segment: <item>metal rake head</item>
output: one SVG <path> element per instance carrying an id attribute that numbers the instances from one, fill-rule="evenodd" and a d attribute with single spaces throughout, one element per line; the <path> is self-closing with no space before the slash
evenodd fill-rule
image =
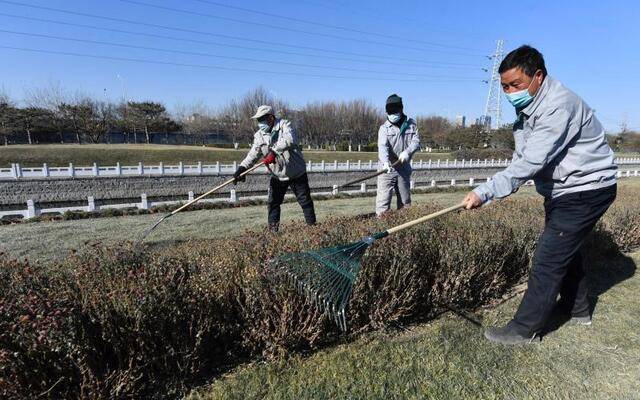
<path id="1" fill-rule="evenodd" d="M 156 227 L 166 219 L 172 215 L 173 214 L 167 214 L 156 221 L 153 225 L 146 229 L 140 237 L 136 240 L 135 245 L 136 247 L 142 243 Z"/>
<path id="2" fill-rule="evenodd" d="M 312 251 L 286 254 L 272 261 L 272 265 L 285 273 L 288 278 L 301 294 L 312 300 L 318 308 L 332 318 L 342 331 L 346 331 L 346 308 L 353 289 L 354 282 L 360 269 L 361 260 L 366 250 L 376 238 L 370 237 L 359 242 Z"/>

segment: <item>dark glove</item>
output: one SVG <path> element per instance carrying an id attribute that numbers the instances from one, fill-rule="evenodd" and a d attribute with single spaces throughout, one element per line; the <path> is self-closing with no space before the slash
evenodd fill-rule
<path id="1" fill-rule="evenodd" d="M 243 166 L 239 166 L 237 170 L 235 172 L 233 176 L 234 176 L 234 184 L 236 184 L 238 182 L 243 182 L 247 179 L 246 178 L 245 176 L 241 176 L 243 173 L 247 171 L 247 168 Z"/>
<path id="2" fill-rule="evenodd" d="M 268 154 L 264 157 L 263 162 L 265 165 L 269 165 L 270 164 L 275 163 L 276 157 L 276 153 L 272 150 L 270 150 Z"/>

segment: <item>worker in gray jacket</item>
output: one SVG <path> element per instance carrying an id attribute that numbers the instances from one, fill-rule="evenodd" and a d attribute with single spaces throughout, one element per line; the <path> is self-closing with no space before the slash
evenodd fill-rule
<path id="1" fill-rule="evenodd" d="M 378 177 L 376 202 L 376 215 L 379 216 L 390 209 L 393 193 L 396 193 L 398 209 L 410 206 L 411 202 L 410 181 L 412 170 L 410 163 L 413 154 L 420 149 L 420 143 L 418 127 L 415 121 L 404 114 L 402 98 L 395 94 L 387 97 L 386 106 L 387 120 L 379 127 L 378 138 L 378 145 L 379 161 L 387 172 Z"/>
<path id="2" fill-rule="evenodd" d="M 504 170 L 495 174 L 489 182 L 480 185 L 467 195 L 464 201 L 467 209 L 475 208 L 494 199 L 499 199 L 509 196 L 528 180 L 533 179 L 537 190 L 545 199 L 545 227 L 535 251 L 526 292 L 513 319 L 504 327 L 487 329 L 484 336 L 491 341 L 506 344 L 527 343 L 539 338 L 551 314 L 556 313 L 567 315 L 572 323 L 590 325 L 591 317 L 581 251 L 585 238 L 616 197 L 616 167 L 613 153 L 606 140 L 604 130 L 591 108 L 579 97 L 548 75 L 542 55 L 533 47 L 523 46 L 508 54 L 499 67 L 503 90 L 516 111 L 517 119 L 514 125 L 515 150 L 511 164 Z"/>
<path id="3" fill-rule="evenodd" d="M 277 232 L 280 220 L 281 205 L 290 186 L 302 209 L 307 224 L 314 225 L 316 221 L 314 206 L 311 196 L 305 162 L 298 141 L 296 133 L 290 122 L 276 117 L 271 106 L 261 105 L 252 119 L 256 119 L 259 129 L 254 135 L 254 139 L 251 149 L 234 174 L 236 182 L 245 180 L 243 173 L 262 157 L 264 157 L 263 161 L 271 174 L 268 196 L 268 227 Z"/>

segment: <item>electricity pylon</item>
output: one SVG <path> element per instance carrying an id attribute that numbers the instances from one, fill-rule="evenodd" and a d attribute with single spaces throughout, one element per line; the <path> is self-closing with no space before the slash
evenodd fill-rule
<path id="1" fill-rule="evenodd" d="M 495 53 L 489 58 L 493 59 L 493 67 L 492 67 L 490 80 L 485 81 L 489 86 L 488 94 L 484 114 L 481 122 L 484 131 L 487 131 L 500 128 L 502 124 L 501 117 L 501 91 L 500 76 L 498 70 L 504 56 L 503 50 L 504 40 L 500 39 L 497 42 Z"/>

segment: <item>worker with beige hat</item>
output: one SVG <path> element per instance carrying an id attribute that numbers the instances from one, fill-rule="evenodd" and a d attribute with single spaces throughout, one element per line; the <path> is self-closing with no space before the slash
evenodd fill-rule
<path id="1" fill-rule="evenodd" d="M 268 224 L 270 229 L 277 231 L 279 227 L 281 206 L 288 188 L 291 187 L 303 211 L 307 224 L 314 225 L 316 221 L 314 206 L 311 196 L 305 161 L 303 157 L 296 133 L 290 121 L 276 117 L 272 107 L 268 105 L 261 105 L 251 118 L 257 120 L 259 130 L 254 135 L 254 139 L 251 149 L 234 174 L 237 181 L 244 181 L 245 177 L 239 176 L 263 157 L 263 161 L 271 174 L 268 199 Z"/>

